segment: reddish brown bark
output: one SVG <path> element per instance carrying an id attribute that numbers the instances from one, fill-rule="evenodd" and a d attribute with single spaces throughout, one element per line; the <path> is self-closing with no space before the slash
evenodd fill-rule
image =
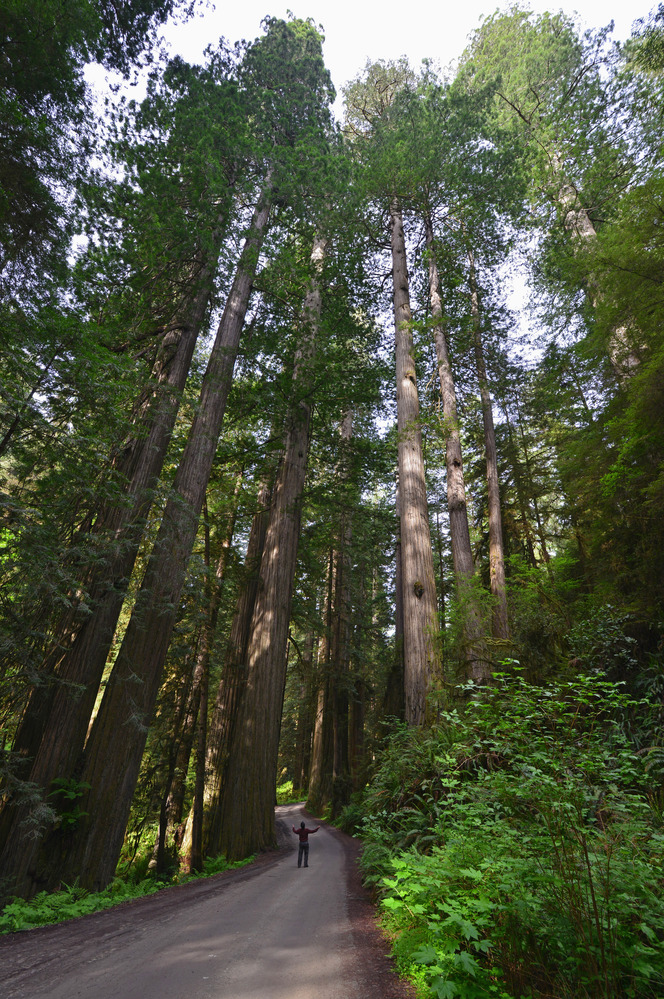
<path id="1" fill-rule="evenodd" d="M 485 443 L 489 533 L 490 587 L 494 602 L 492 621 L 492 634 L 495 639 L 509 640 L 509 631 L 502 523 L 495 432 L 491 399 L 482 340 L 479 296 L 473 251 L 468 249 L 469 281 L 473 342 L 480 393 Z"/>
<path id="2" fill-rule="evenodd" d="M 439 671 L 437 606 L 419 413 L 419 405 L 413 345 L 406 250 L 401 209 L 394 200 L 391 205 L 391 236 L 394 294 L 399 470 L 399 484 L 401 507 L 401 551 L 404 628 L 404 681 L 406 722 L 415 725 L 423 724 L 427 714 L 427 696 Z"/>
<path id="3" fill-rule="evenodd" d="M 246 681 L 246 657 L 252 616 L 258 588 L 258 576 L 267 527 L 270 496 L 270 484 L 264 480 L 258 494 L 258 508 L 253 518 L 245 560 L 243 584 L 237 602 L 226 652 L 223 673 L 217 691 L 211 717 L 206 755 L 206 776 L 203 800 L 202 851 L 205 856 L 216 856 L 221 852 L 219 816 L 219 806 L 235 721 Z M 192 816 L 188 822 L 182 852 L 185 858 L 190 848 Z"/>
<path id="4" fill-rule="evenodd" d="M 82 752 L 98 690 L 156 486 L 170 440 L 198 335 L 206 316 L 211 290 L 212 268 L 201 266 L 195 294 L 186 311 L 181 307 L 181 320 L 164 336 L 154 369 L 151 387 L 137 407 L 136 432 L 117 459 L 117 471 L 127 478 L 127 503 L 101 510 L 95 529 L 98 534 L 113 539 L 114 555 L 87 583 L 91 612 L 81 621 L 75 617 L 61 628 L 62 640 L 51 656 L 53 679 L 47 690 L 37 689 L 24 714 L 13 749 L 33 760 L 28 779 L 47 792 L 54 779 L 69 779 Z M 41 837 L 27 838 L 16 831 L 29 816 L 29 809 L 9 806 L 4 809 L 0 826 L 0 841 L 3 845 L 0 866 L 17 894 L 28 895 L 42 887 L 42 875 L 29 873 L 36 863 Z"/>
<path id="5" fill-rule="evenodd" d="M 52 876 L 69 880 L 79 876 L 81 884 L 92 889 L 105 886 L 113 875 L 122 842 L 147 734 L 147 725 L 153 711 L 188 562 L 191 553 L 232 380 L 233 370 L 258 258 L 269 215 L 269 197 L 264 194 L 255 212 L 225 307 L 203 381 L 199 404 L 137 600 L 86 747 L 80 776 L 91 786 L 81 806 L 88 813 L 67 845 L 62 860 L 57 856 L 46 857 Z"/>
<path id="6" fill-rule="evenodd" d="M 313 814 L 321 814 L 331 801 L 334 760 L 333 697 L 333 687 L 331 671 L 331 641 L 335 562 L 333 549 L 329 553 L 325 605 L 325 631 L 319 643 L 318 654 L 318 688 L 313 726 L 313 738 L 308 786 L 307 807 Z"/>
<path id="7" fill-rule="evenodd" d="M 468 674 L 471 679 L 483 681 L 489 678 L 489 664 L 483 648 L 482 624 L 473 585 L 475 570 L 468 520 L 460 434 L 457 413 L 455 384 L 447 345 L 432 222 L 430 216 L 424 217 L 428 259 L 429 294 L 434 326 L 434 335 L 439 375 L 446 441 L 447 498 L 450 530 L 450 537 L 458 598 L 464 621 L 464 640 Z"/>
<path id="8" fill-rule="evenodd" d="M 291 412 L 283 460 L 275 486 L 260 573 L 260 584 L 255 606 L 247 658 L 247 684 L 238 715 L 222 799 L 221 822 L 223 852 L 230 859 L 237 859 L 273 845 L 275 841 L 274 806 L 279 738 L 286 672 L 288 630 L 300 527 L 302 494 L 305 480 L 311 418 L 310 373 L 321 309 L 321 292 L 319 283 L 326 243 L 324 239 L 316 238 L 312 254 L 314 277 L 303 307 L 304 334 L 296 358 L 293 380 L 294 405 Z"/>

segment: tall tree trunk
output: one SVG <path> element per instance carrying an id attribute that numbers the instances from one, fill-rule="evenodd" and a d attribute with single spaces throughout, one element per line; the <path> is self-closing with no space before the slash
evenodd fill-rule
<path id="1" fill-rule="evenodd" d="M 391 204 L 391 237 L 394 295 L 399 471 L 399 485 L 401 504 L 401 548 L 404 625 L 404 677 L 406 722 L 413 725 L 422 725 L 427 715 L 427 696 L 439 671 L 437 607 L 433 559 L 428 512 L 415 366 L 405 242 L 401 209 L 394 199 Z"/>
<path id="2" fill-rule="evenodd" d="M 335 818 L 350 799 L 349 726 L 350 656 L 351 562 L 352 522 L 350 509 L 344 508 L 341 514 L 338 540 L 335 553 L 334 594 L 331 660 L 334 686 L 333 741 L 333 789 L 332 814 Z M 353 413 L 349 411 L 343 421 L 341 428 L 341 456 L 338 472 L 343 482 L 349 483 L 348 450 L 353 428 Z"/>
<path id="3" fill-rule="evenodd" d="M 207 737 L 209 674 L 209 654 L 198 654 L 194 682 L 199 688 L 198 729 L 195 768 L 195 783 L 192 810 L 192 824 L 191 847 L 189 869 L 192 873 L 202 871 L 204 858 L 203 847 L 203 814 L 205 779 L 205 769 Z"/>
<path id="4" fill-rule="evenodd" d="M 518 428 L 530 489 L 537 528 L 537 536 L 542 557 L 550 575 L 551 571 L 550 557 L 546 540 L 546 536 L 536 493 L 533 462 L 524 431 L 524 423 L 519 402 L 518 394 L 513 395 L 517 412 Z"/>
<path id="5" fill-rule="evenodd" d="M 394 652 L 390 672 L 387 678 L 382 707 L 382 715 L 397 718 L 403 722 L 405 713 L 404 652 L 404 611 L 401 532 L 401 505 L 398 475 L 395 494 L 395 512 L 397 523 L 397 528 L 395 550 L 395 633 Z"/>
<path id="6" fill-rule="evenodd" d="M 239 706 L 246 682 L 246 659 L 251 623 L 258 587 L 260 565 L 268 522 L 271 485 L 271 474 L 262 481 L 257 498 L 258 509 L 253 517 L 245 559 L 243 584 L 238 596 L 225 657 L 222 676 L 219 683 L 211 716 L 206 757 L 206 777 L 203 802 L 203 828 L 202 849 L 205 856 L 217 856 L 221 851 L 219 814 L 220 802 L 229 751 Z M 187 857 L 191 848 L 192 827 L 190 815 L 182 848 L 183 858 Z"/>
<path id="7" fill-rule="evenodd" d="M 313 629 L 309 629 L 306 634 L 304 644 L 304 652 L 302 656 L 302 679 L 298 709 L 296 736 L 296 749 L 294 771 L 294 783 L 297 790 L 308 790 L 309 783 L 308 778 L 311 763 L 312 741 L 317 699 L 317 693 L 314 686 L 313 673 L 313 666 L 315 639 Z"/>
<path id="8" fill-rule="evenodd" d="M 482 621 L 473 584 L 475 573 L 468 520 L 460 433 L 457 413 L 455 385 L 445 333 L 440 285 L 431 216 L 427 214 L 424 219 L 427 249 L 430 306 L 434 322 L 434 333 L 446 439 L 447 496 L 451 543 L 456 585 L 464 620 L 464 642 L 469 678 L 482 682 L 489 678 L 490 673 L 486 653 L 483 647 L 483 632 Z"/>
<path id="9" fill-rule="evenodd" d="M 577 188 L 565 179 L 558 190 L 557 199 L 564 212 L 564 223 L 578 247 L 582 241 L 597 239 L 597 231 L 587 210 L 581 201 Z M 609 337 L 607 354 L 618 383 L 624 386 L 639 366 L 640 362 L 638 347 L 634 342 L 634 333 L 625 326 L 616 326 Z M 586 279 L 586 289 L 593 306 L 597 306 L 598 290 L 592 275 Z M 554 155 L 554 164 L 559 181 L 562 175 L 562 170 L 558 156 Z"/>
<path id="10" fill-rule="evenodd" d="M 234 532 L 243 475 L 242 469 L 236 476 L 233 496 L 226 518 L 221 546 L 214 577 L 209 586 L 207 611 L 196 650 L 196 658 L 192 679 L 192 709 L 187 721 L 197 723 L 198 733 L 195 778 L 194 803 L 192 807 L 192 826 L 188 859 L 190 871 L 201 871 L 204 856 L 203 841 L 203 807 L 206 765 L 207 737 L 207 710 L 210 660 L 216 632 L 224 579 Z M 166 816 L 171 830 L 181 820 L 184 791 L 184 780 L 189 761 L 189 755 L 181 768 L 177 785 L 173 787 L 172 803 L 180 805 L 177 815 L 174 808 Z M 210 546 L 207 507 L 207 502 L 204 510 L 206 563 L 209 569 L 209 554 Z M 193 724 L 191 733 L 187 732 L 190 751 L 192 746 Z"/>
<path id="11" fill-rule="evenodd" d="M 248 678 L 237 721 L 222 799 L 221 822 L 224 853 L 231 860 L 238 859 L 275 843 L 274 810 L 279 736 L 285 684 L 289 619 L 300 529 L 301 505 L 309 446 L 311 411 L 308 390 L 311 380 L 311 367 L 321 310 L 320 278 L 327 240 L 317 237 L 312 252 L 314 275 L 303 309 L 304 337 L 296 356 L 293 383 L 294 404 L 281 468 L 275 486 L 260 574 L 260 585 L 255 606 L 247 658 Z"/>
<path id="12" fill-rule="evenodd" d="M 367 693 L 366 684 L 361 675 L 356 675 L 353 693 L 350 702 L 349 733 L 349 761 L 352 784 L 354 791 L 360 790 L 364 784 L 366 778 L 365 767 L 365 718 Z"/>
<path id="13" fill-rule="evenodd" d="M 320 676 L 313 727 L 313 737 L 309 775 L 307 801 L 307 808 L 314 814 L 321 814 L 332 799 L 332 777 L 334 762 L 334 740 L 332 710 L 332 684 L 327 661 Z"/>
<path id="14" fill-rule="evenodd" d="M 32 761 L 28 779 L 46 793 L 55 779 L 70 780 L 84 745 L 95 701 L 156 486 L 171 437 L 195 346 L 208 309 L 214 268 L 202 265 L 195 295 L 180 323 L 165 335 L 155 366 L 150 391 L 137 408 L 135 433 L 118 457 L 116 470 L 126 476 L 128 502 L 102 510 L 95 531 L 114 540 L 114 556 L 87 583 L 91 613 L 76 628 L 69 624 L 62 629 L 66 636 L 51 657 L 53 678 L 46 689 L 36 689 L 20 723 L 13 749 Z M 0 866 L 16 894 L 27 895 L 49 883 L 48 873 L 31 875 L 42 838 L 28 838 L 16 832 L 29 816 L 29 809 L 8 804 L 0 821 Z"/>
<path id="15" fill-rule="evenodd" d="M 46 862 L 57 880 L 79 878 L 83 886 L 95 889 L 105 886 L 113 875 L 121 846 L 142 756 L 189 559 L 195 539 L 199 517 L 218 442 L 249 297 L 270 210 L 268 182 L 253 217 L 219 327 L 201 389 L 199 405 L 166 507 L 140 592 L 85 749 L 80 779 L 91 786 L 82 803 L 86 816 L 65 848 L 63 861 L 52 851 Z"/>
<path id="16" fill-rule="evenodd" d="M 469 279 L 473 343 L 480 391 L 486 458 L 486 472 L 488 499 L 490 586 L 494 601 L 492 621 L 492 632 L 494 639 L 509 640 L 509 632 L 504 555 L 496 443 L 491 399 L 483 349 L 479 297 L 473 251 L 468 249 Z"/>
<path id="17" fill-rule="evenodd" d="M 325 631 L 319 643 L 318 654 L 318 688 L 313 730 L 313 739 L 308 787 L 307 808 L 314 814 L 321 814 L 332 799 L 332 787 L 334 764 L 333 688 L 331 663 L 333 603 L 335 564 L 334 549 L 329 552 L 326 594 L 325 599 Z"/>
<path id="18" fill-rule="evenodd" d="M 204 268 L 195 297 L 189 301 L 180 321 L 164 335 L 149 384 L 135 408 L 134 431 L 114 460 L 114 473 L 125 479 L 128 501 L 101 510 L 93 528 L 94 534 L 114 540 L 111 559 L 82 584 L 87 591 L 87 604 L 92 611 L 83 617 L 75 610 L 60 623 L 55 647 L 50 652 L 43 671 L 53 678 L 35 691 L 21 721 L 14 743 L 15 751 L 33 760 L 43 739 L 49 746 L 48 719 L 55 725 L 59 743 L 75 746 L 75 756 L 83 745 L 74 733 L 87 730 L 92 709 L 142 535 L 146 519 L 171 436 L 196 343 L 209 303 L 213 273 L 211 268 Z M 39 783 L 39 764 L 30 778 Z M 67 716 L 73 711 L 77 720 L 69 722 Z"/>
<path id="19" fill-rule="evenodd" d="M 177 850 L 186 788 L 186 780 L 195 734 L 200 698 L 200 687 L 194 688 L 192 681 L 187 690 L 183 708 L 177 727 L 177 738 L 170 748 L 169 766 L 165 790 L 161 800 L 159 829 L 150 866 L 163 873 L 167 865 L 167 844 L 171 838 L 173 847 Z"/>

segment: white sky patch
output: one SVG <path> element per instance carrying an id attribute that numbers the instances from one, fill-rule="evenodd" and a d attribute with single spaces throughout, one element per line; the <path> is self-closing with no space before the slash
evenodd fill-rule
<path id="1" fill-rule="evenodd" d="M 261 22 L 266 15 L 287 18 L 291 10 L 296 17 L 309 18 L 325 30 L 324 57 L 337 91 L 335 114 L 340 120 L 343 114 L 341 92 L 345 84 L 362 72 L 367 60 L 393 60 L 405 55 L 415 69 L 427 58 L 444 69 L 460 57 L 473 30 L 500 5 L 487 0 L 450 1 L 412 0 L 393 17 L 383 2 L 360 0 L 307 0 L 303 3 L 292 0 L 283 3 L 266 0 L 243 0 L 239 3 L 200 3 L 199 12 L 186 23 L 170 23 L 165 27 L 164 36 L 171 55 L 179 55 L 190 63 L 203 63 L 205 47 L 216 44 L 221 36 L 231 43 L 243 39 L 250 41 L 262 35 Z M 576 16 L 581 29 L 605 27 L 612 19 L 615 23 L 614 38 L 623 41 L 630 36 L 633 22 L 648 15 L 651 5 L 630 6 L 622 0 L 578 0 L 560 7 L 555 3 L 535 0 L 527 6 L 537 13 L 562 9 L 567 15 Z M 86 78 L 98 91 L 105 92 L 104 79 L 110 77 L 99 66 L 87 68 Z M 144 86 L 140 86 L 124 91 L 139 101 L 144 95 Z"/>
<path id="2" fill-rule="evenodd" d="M 481 18 L 491 15 L 499 5 L 487 0 L 449 1 L 413 0 L 393 13 L 384 2 L 360 0 L 308 0 L 304 3 L 289 0 L 285 3 L 271 3 L 267 0 L 244 0 L 236 4 L 219 3 L 216 8 L 205 9 L 189 23 L 169 26 L 165 34 L 173 52 L 192 62 L 202 62 L 202 54 L 207 44 L 215 44 L 221 35 L 231 42 L 242 39 L 251 40 L 262 34 L 260 22 L 267 15 L 286 18 L 290 9 L 296 17 L 309 18 L 323 27 L 325 36 L 324 56 L 338 94 L 344 85 L 362 71 L 367 60 L 396 59 L 405 54 L 415 68 L 426 58 L 444 67 L 460 57 L 472 31 L 479 26 Z M 630 5 L 621 0 L 584 0 L 562 5 L 536 0 L 528 5 L 537 13 L 562 9 L 569 15 L 577 14 L 581 28 L 605 27 L 611 20 L 615 21 L 614 39 L 625 40 L 630 34 L 633 21 L 649 14 L 650 6 Z"/>

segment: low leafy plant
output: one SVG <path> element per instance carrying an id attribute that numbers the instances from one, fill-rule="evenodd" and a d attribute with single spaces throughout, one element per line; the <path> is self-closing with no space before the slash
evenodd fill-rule
<path id="1" fill-rule="evenodd" d="M 254 860 L 253 856 L 237 862 L 228 862 L 224 856 L 214 858 L 206 858 L 202 873 L 177 875 L 168 881 L 158 877 L 146 877 L 137 882 L 128 877 L 116 877 L 103 892 L 89 892 L 76 883 L 71 886 L 63 886 L 59 891 L 51 893 L 43 892 L 28 901 L 16 898 L 6 905 L 0 914 L 0 935 L 64 921 L 109 908 L 129 900 L 153 894 L 175 883 L 182 884 L 197 879 L 209 877 L 226 870 L 242 867 Z"/>
<path id="2" fill-rule="evenodd" d="M 74 778 L 58 778 L 52 782 L 49 798 L 52 798 L 58 811 L 57 818 L 59 824 L 62 829 L 71 830 L 77 826 L 81 819 L 88 814 L 80 808 L 79 799 L 84 796 L 85 792 L 91 788 L 87 782 L 81 782 Z"/>
<path id="3" fill-rule="evenodd" d="M 441 725 L 428 731 L 401 730 L 394 736 L 364 800 L 364 871 L 381 895 L 385 919 L 401 969 L 410 971 L 429 996 L 464 999 L 556 996 L 560 999 L 655 999 L 664 993 L 664 914 L 661 822 L 652 805 L 653 788 L 647 753 L 637 749 L 630 737 L 630 719 L 638 715 L 640 728 L 657 734 L 658 705 L 629 698 L 621 685 L 596 676 L 539 687 L 528 684 L 516 670 L 496 677 L 495 688 L 471 691 L 466 706 L 444 716 Z"/>
<path id="4" fill-rule="evenodd" d="M 4 907 L 0 915 L 0 933 L 9 933 L 64 921 L 111 907 L 127 900 L 151 894 L 159 890 L 163 885 L 155 881 L 146 880 L 134 885 L 116 878 L 104 892 L 94 893 L 86 891 L 77 884 L 66 886 L 54 893 L 41 892 L 29 901 L 15 899 Z"/>
<path id="5" fill-rule="evenodd" d="M 285 804 L 298 803 L 304 800 L 305 794 L 299 789 L 294 789 L 293 780 L 289 780 L 277 786 L 276 791 L 276 798 L 277 804 Z"/>
<path id="6" fill-rule="evenodd" d="M 351 835 L 355 835 L 360 831 L 364 817 L 364 810 L 358 796 L 354 795 L 350 803 L 343 808 L 335 823 L 341 830 Z"/>

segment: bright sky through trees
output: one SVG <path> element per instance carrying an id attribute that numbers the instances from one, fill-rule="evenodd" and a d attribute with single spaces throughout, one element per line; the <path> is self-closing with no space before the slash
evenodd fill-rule
<path id="1" fill-rule="evenodd" d="M 271 3 L 267 0 L 246 0 L 238 4 L 217 3 L 216 9 L 207 9 L 187 24 L 174 26 L 165 33 L 173 50 L 192 62 L 198 61 L 204 48 L 222 35 L 232 42 L 241 38 L 252 39 L 260 33 L 260 23 L 265 14 L 286 18 L 291 8 L 297 17 L 310 18 L 323 26 L 325 35 L 324 56 L 337 90 L 362 70 L 367 59 L 394 59 L 406 54 L 414 67 L 426 57 L 445 66 L 459 57 L 465 47 L 468 35 L 478 26 L 481 17 L 490 15 L 498 5 L 489 0 L 466 0 L 460 3 L 444 0 L 432 4 L 430 0 L 410 0 L 402 16 L 391 16 L 386 4 L 364 0 L 307 0 L 294 5 L 292 0 Z M 538 0 L 530 5 L 535 12 L 562 9 L 569 15 L 577 11 L 581 27 L 602 27 L 615 20 L 614 38 L 622 40 L 629 36 L 633 19 L 645 16 L 653 5 L 628 5 L 622 0 L 571 0 L 563 4 Z"/>

